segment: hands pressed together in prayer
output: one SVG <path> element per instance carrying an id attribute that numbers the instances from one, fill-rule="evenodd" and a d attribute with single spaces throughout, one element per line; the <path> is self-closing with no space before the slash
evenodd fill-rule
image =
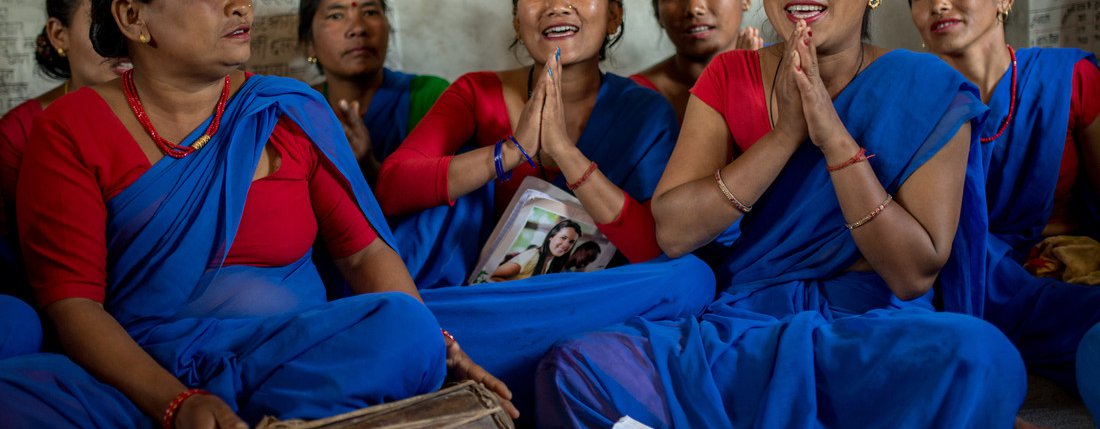
<path id="1" fill-rule="evenodd" d="M 804 21 L 799 21 L 787 41 L 783 60 L 774 84 L 778 99 L 777 103 L 778 119 L 775 125 L 775 129 L 793 142 L 800 143 L 808 138 L 823 151 L 827 151 L 837 140 L 846 136 L 847 132 L 834 107 L 832 98 L 821 77 L 818 65 L 817 49 L 813 42 L 813 29 Z"/>
<path id="2" fill-rule="evenodd" d="M 546 61 L 546 69 L 542 71 L 537 70 L 533 71 L 535 76 L 530 98 L 525 105 L 518 122 L 516 138 L 523 146 L 525 151 L 533 157 L 538 157 L 540 164 L 554 166 L 560 164 L 556 161 L 570 151 L 576 151 L 576 141 L 568 135 L 564 106 L 561 93 L 561 83 L 562 69 L 560 47 L 556 52 Z"/>

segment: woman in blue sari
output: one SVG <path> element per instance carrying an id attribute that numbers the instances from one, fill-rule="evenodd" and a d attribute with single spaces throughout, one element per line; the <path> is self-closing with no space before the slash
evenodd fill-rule
<path id="1" fill-rule="evenodd" d="M 1018 353 L 992 325 L 968 316 L 935 312 L 935 303 L 960 311 L 973 307 L 971 257 L 979 255 L 964 238 L 982 233 L 981 162 L 970 129 L 986 111 L 971 84 L 931 56 L 900 51 L 889 52 L 861 43 L 859 22 L 878 2 L 831 2 L 828 6 L 765 0 L 765 11 L 787 42 L 755 52 L 735 51 L 715 57 L 695 86 L 678 144 L 655 194 L 653 207 L 662 248 L 671 256 L 700 249 L 714 268 L 723 290 L 702 318 L 668 322 L 633 321 L 562 343 L 544 360 L 539 372 L 540 420 L 548 426 L 603 426 L 626 416 L 655 427 L 1009 427 L 1023 398 L 1025 377 Z"/>
<path id="2" fill-rule="evenodd" d="M 374 184 L 382 161 L 393 152 L 426 113 L 449 83 L 435 76 L 407 74 L 384 67 L 392 29 L 387 16 L 388 6 L 385 0 L 302 0 L 299 6 L 298 40 L 307 50 L 307 61 L 316 65 L 325 77 L 325 82 L 313 87 L 324 94 L 343 124 L 353 151 L 369 183 Z"/>
<path id="3" fill-rule="evenodd" d="M 1072 48 L 1031 48 L 1016 50 L 1006 43 L 1004 25 L 1013 4 L 1012 0 L 912 0 L 912 18 L 928 48 L 978 87 L 991 112 L 980 134 L 987 171 L 986 188 L 989 215 L 988 256 L 984 262 L 989 274 L 983 311 L 976 314 L 996 325 L 1017 345 L 1030 371 L 1048 377 L 1071 391 L 1080 385 L 1082 394 L 1100 385 L 1100 377 L 1083 379 L 1074 356 L 1087 331 L 1100 323 L 1100 237 L 1100 214 L 1096 190 L 1100 188 L 1100 73 L 1094 54 Z"/>
<path id="4" fill-rule="evenodd" d="M 80 90 L 59 101 L 37 122 L 19 185 L 19 224 L 32 285 L 74 362 L 52 354 L 5 360 L 0 367 L 5 422 L 19 425 L 148 427 L 158 420 L 166 427 L 242 427 L 267 415 L 283 418 L 319 418 L 438 389 L 445 375 L 481 380 L 507 398 L 507 388 L 469 360 L 418 299 L 416 289 L 389 243 L 394 242 L 327 103 L 315 91 L 292 79 L 245 75 L 235 68 L 248 59 L 252 10 L 248 1 L 207 0 L 199 2 L 94 0 L 92 35 L 95 48 L 106 57 L 130 56 L 135 67 L 120 80 Z M 319 235 L 356 296 L 329 302 L 310 253 Z"/>
<path id="5" fill-rule="evenodd" d="M 377 190 L 384 212 L 400 222 L 395 235 L 405 259 L 428 307 L 459 339 L 473 358 L 512 387 L 519 409 L 533 409 L 533 381 L 537 362 L 553 343 L 566 336 L 621 322 L 633 316 L 661 319 L 697 314 L 713 296 L 713 273 L 694 256 L 672 261 L 659 257 L 648 201 L 671 152 L 678 129 L 675 113 L 659 95 L 599 68 L 607 50 L 621 35 L 623 4 L 617 0 L 554 1 L 520 0 L 513 3 L 515 35 L 534 61 L 533 66 L 498 72 L 473 72 L 460 77 L 446 91 L 401 146 L 384 161 Z M 525 176 L 540 177 L 574 193 L 598 228 L 633 265 L 593 272 L 544 274 L 520 280 L 461 287 L 471 273 L 482 246 Z"/>

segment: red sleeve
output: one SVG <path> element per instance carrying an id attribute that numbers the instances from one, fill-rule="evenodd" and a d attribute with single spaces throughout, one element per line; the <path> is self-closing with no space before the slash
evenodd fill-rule
<path id="1" fill-rule="evenodd" d="M 741 49 L 720 54 L 711 61 L 690 92 L 724 117 L 734 144 L 743 152 L 771 130 L 771 123 L 768 114 L 758 52 Z"/>
<path id="2" fill-rule="evenodd" d="M 22 161 L 24 148 L 30 134 L 34 119 L 42 112 L 41 105 L 36 99 L 31 99 L 17 106 L 0 118 L 0 193 L 5 204 L 11 209 L 14 205 L 17 178 Z"/>
<path id="3" fill-rule="evenodd" d="M 386 215 L 399 215 L 451 203 L 447 191 L 449 164 L 455 153 L 475 135 L 477 122 L 476 113 L 476 85 L 474 74 L 468 74 L 459 78 L 443 93 L 425 116 L 399 147 L 384 162 L 380 172 L 376 191 L 379 202 Z"/>
<path id="4" fill-rule="evenodd" d="M 314 147 L 316 161 L 310 179 L 310 200 L 319 225 L 320 233 L 333 259 L 340 259 L 351 255 L 365 248 L 375 240 L 378 235 L 365 216 L 354 199 L 346 180 L 332 162 Z"/>
<path id="5" fill-rule="evenodd" d="M 658 256 L 662 253 L 655 236 L 656 228 L 649 201 L 643 204 L 638 202 L 624 191 L 624 204 L 618 217 L 607 224 L 596 224 L 599 229 L 631 263 L 643 262 Z"/>
<path id="6" fill-rule="evenodd" d="M 1081 59 L 1075 66 L 1072 85 L 1071 108 L 1071 129 L 1081 129 L 1087 127 L 1093 123 L 1100 112 L 1100 70 L 1090 59 Z"/>
<path id="7" fill-rule="evenodd" d="M 26 149 L 17 194 L 17 221 L 29 282 L 35 290 L 38 301 L 42 307 L 65 298 L 85 298 L 100 302 L 104 301 L 106 282 L 106 231 L 107 213 L 103 195 L 97 179 L 97 170 L 89 164 L 81 149 L 87 145 L 79 139 L 94 131 L 77 132 L 67 126 L 66 116 L 86 114 L 77 109 L 54 106 L 35 123 Z"/>
<path id="8" fill-rule="evenodd" d="M 660 92 L 656 85 L 652 81 L 642 74 L 638 73 L 630 76 L 629 78 L 633 81 L 639 85 L 644 87 L 655 91 Z"/>

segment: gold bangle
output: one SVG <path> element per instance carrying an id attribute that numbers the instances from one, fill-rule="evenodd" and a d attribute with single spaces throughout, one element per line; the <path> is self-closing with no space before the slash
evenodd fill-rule
<path id="1" fill-rule="evenodd" d="M 861 219 L 853 223 L 845 225 L 850 232 L 851 231 L 871 221 L 877 216 L 890 204 L 893 199 L 892 195 L 888 194 L 887 195 L 886 199 L 868 214 Z"/>
<path id="2" fill-rule="evenodd" d="M 747 213 L 752 210 L 752 206 L 744 204 L 733 195 L 724 182 L 721 176 L 721 167 L 715 173 L 714 177 L 722 193 L 733 207 L 743 213 Z"/>

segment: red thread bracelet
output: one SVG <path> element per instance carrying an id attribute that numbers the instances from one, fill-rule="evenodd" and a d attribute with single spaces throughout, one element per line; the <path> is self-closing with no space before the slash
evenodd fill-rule
<path id="1" fill-rule="evenodd" d="M 169 405 L 162 418 L 162 424 L 164 429 L 171 429 L 175 427 L 174 420 L 183 402 L 192 396 L 197 395 L 209 395 L 211 393 L 204 389 L 195 388 L 186 390 L 175 397 L 175 398 Z"/>
<path id="2" fill-rule="evenodd" d="M 835 172 L 850 166 L 859 162 L 865 161 L 876 156 L 872 154 L 873 155 L 865 156 L 866 149 L 861 147 L 859 151 L 853 157 L 841 164 L 833 166 L 827 166 L 827 170 L 830 172 Z"/>
<path id="3" fill-rule="evenodd" d="M 598 167 L 597 162 L 592 162 L 583 175 L 576 182 L 572 183 L 567 183 L 567 188 L 571 191 L 575 190 L 584 184 L 588 180 L 591 175 Z"/>

